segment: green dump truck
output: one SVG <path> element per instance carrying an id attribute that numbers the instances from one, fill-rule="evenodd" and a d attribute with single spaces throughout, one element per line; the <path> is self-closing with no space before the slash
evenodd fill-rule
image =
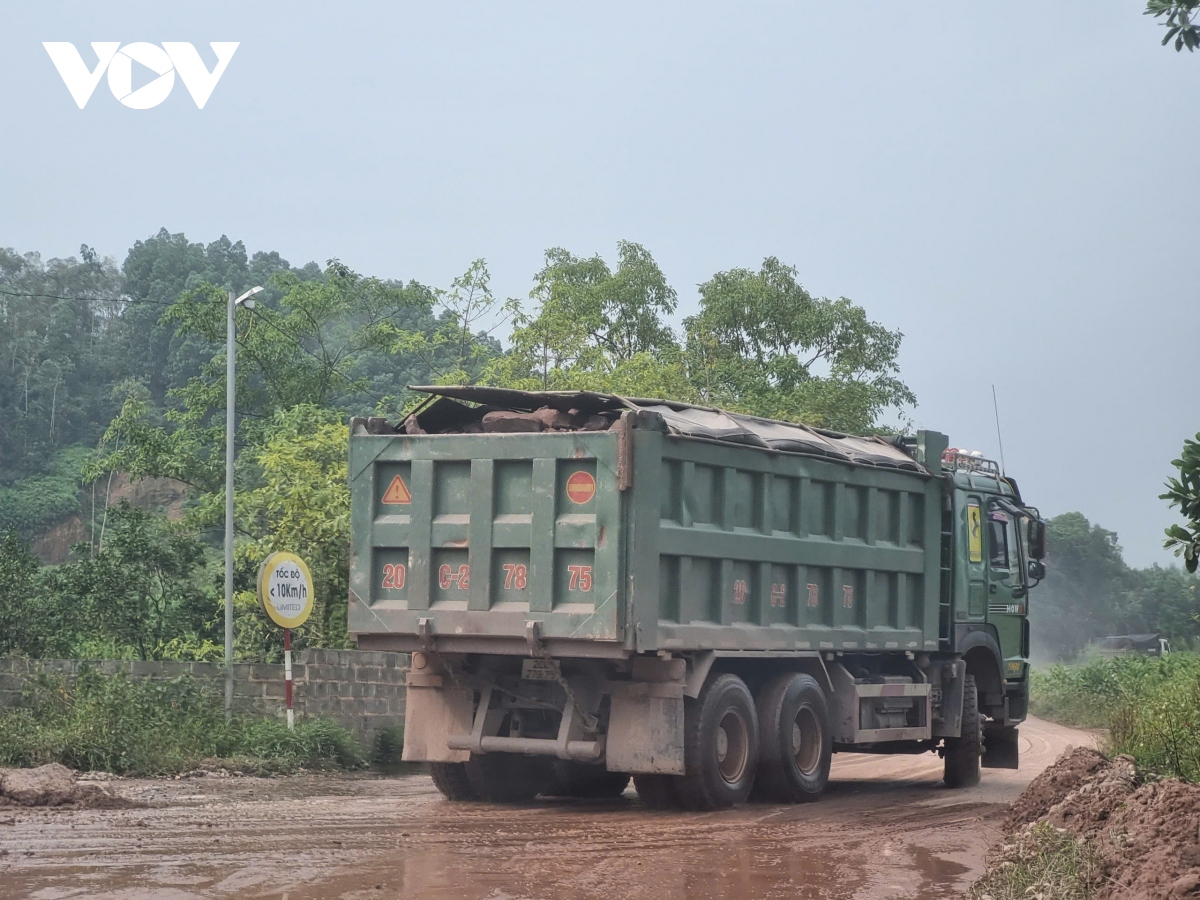
<path id="1" fill-rule="evenodd" d="M 832 752 L 940 753 L 950 787 L 977 784 L 981 767 L 1017 767 L 1017 728 L 1028 708 L 1028 593 L 1044 574 L 1045 528 L 1038 512 L 993 462 L 949 448 L 945 435 L 923 430 L 910 438 L 857 437 L 686 404 L 583 392 L 527 392 L 481 387 L 434 387 L 423 406 L 397 427 L 378 417 L 351 422 L 352 552 L 348 626 L 362 649 L 410 651 L 403 759 L 429 762 L 437 786 L 450 799 L 522 802 L 540 793 L 597 797 L 622 793 L 631 779 L 647 804 L 711 810 L 757 797 L 782 803 L 816 799 L 827 785 Z"/>

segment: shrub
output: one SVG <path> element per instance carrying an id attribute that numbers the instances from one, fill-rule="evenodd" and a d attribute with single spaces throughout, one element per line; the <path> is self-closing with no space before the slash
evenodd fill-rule
<path id="1" fill-rule="evenodd" d="M 277 720 L 239 715 L 226 723 L 221 698 L 201 689 L 189 676 L 163 681 L 133 681 L 122 675 L 107 677 L 85 668 L 72 682 L 43 675 L 25 689 L 20 707 L 0 713 L 0 764 L 34 766 L 56 761 L 75 769 L 111 771 L 118 774 L 151 775 L 178 773 L 196 768 L 204 759 L 236 760 L 235 768 L 264 774 L 309 769 L 356 768 L 364 763 L 354 736 L 336 724 L 322 720 L 300 723 L 293 731 Z"/>
<path id="2" fill-rule="evenodd" d="M 1200 654 L 1175 653 L 1162 657 L 1130 656 L 1094 660 L 1081 666 L 1056 665 L 1043 672 L 1034 672 L 1032 683 L 1031 712 L 1068 725 L 1108 728 L 1108 751 L 1132 755 L 1142 767 L 1157 773 L 1195 781 L 1200 780 Z"/>

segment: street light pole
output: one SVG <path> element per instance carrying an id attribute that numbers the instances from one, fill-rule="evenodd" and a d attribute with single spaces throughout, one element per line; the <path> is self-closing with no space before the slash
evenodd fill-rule
<path id="1" fill-rule="evenodd" d="M 240 304 L 252 310 L 254 306 L 253 296 L 264 289 L 257 285 L 237 298 L 231 290 L 228 294 L 227 323 L 226 459 L 225 534 L 225 665 L 226 671 L 225 694 L 225 716 L 227 721 L 231 718 L 233 695 L 233 591 L 234 575 L 233 562 L 234 540 L 234 472 L 235 436 L 235 311 Z"/>

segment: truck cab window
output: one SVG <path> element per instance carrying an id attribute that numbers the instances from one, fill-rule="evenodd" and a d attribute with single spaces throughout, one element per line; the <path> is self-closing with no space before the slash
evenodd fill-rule
<path id="1" fill-rule="evenodd" d="M 1010 569 L 1010 523 L 1008 514 L 997 510 L 990 510 L 988 518 L 988 527 L 990 562 L 993 569 Z"/>

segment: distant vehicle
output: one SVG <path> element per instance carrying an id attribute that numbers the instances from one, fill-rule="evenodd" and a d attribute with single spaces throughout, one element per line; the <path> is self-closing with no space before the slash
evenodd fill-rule
<path id="1" fill-rule="evenodd" d="M 648 805 L 711 809 L 746 801 L 750 792 L 780 803 L 813 800 L 827 786 L 832 752 L 940 753 L 949 787 L 976 784 L 982 767 L 1018 767 L 1017 727 L 1028 714 L 1029 591 L 1044 575 L 1045 525 L 994 461 L 948 447 L 947 436 L 928 430 L 903 439 L 858 437 L 677 402 L 582 392 L 537 392 L 451 386 L 416 388 L 434 396 L 398 427 L 380 418 L 351 420 L 349 469 L 353 503 L 349 629 L 362 649 L 410 651 L 403 758 L 430 763 L 435 784 L 450 800 L 525 801 L 540 793 L 595 797 L 620 795 L 631 779 Z"/>
<path id="2" fill-rule="evenodd" d="M 1126 655 L 1143 655 L 1157 657 L 1169 654 L 1171 650 L 1169 641 L 1162 637 L 1160 633 L 1149 633 L 1147 634 L 1138 634 L 1107 636 L 1099 642 L 1097 650 L 1100 655 L 1108 658 Z"/>

